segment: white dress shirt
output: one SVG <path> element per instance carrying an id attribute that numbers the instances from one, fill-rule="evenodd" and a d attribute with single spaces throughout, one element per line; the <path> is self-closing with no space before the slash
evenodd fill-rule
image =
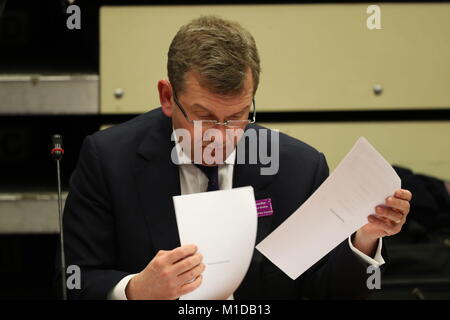
<path id="1" fill-rule="evenodd" d="M 208 179 L 204 173 L 191 162 L 190 158 L 184 155 L 178 143 L 176 143 L 176 148 L 179 159 L 180 190 L 182 195 L 207 191 Z M 219 189 L 222 190 L 231 189 L 233 182 L 233 173 L 236 148 L 228 157 L 223 165 L 219 165 L 218 173 L 219 177 Z M 382 240 L 380 239 L 374 258 L 369 257 L 354 247 L 349 236 L 348 240 L 349 246 L 354 253 L 367 263 L 379 266 L 385 263 L 385 262 L 381 254 L 382 244 Z M 113 300 L 127 300 L 125 292 L 126 287 L 129 281 L 136 274 L 132 274 L 121 279 L 108 295 L 108 299 Z M 233 294 L 227 299 L 229 300 L 233 300 Z"/>

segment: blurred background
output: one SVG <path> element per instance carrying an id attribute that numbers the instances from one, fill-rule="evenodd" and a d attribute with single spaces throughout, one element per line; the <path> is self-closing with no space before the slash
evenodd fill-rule
<path id="1" fill-rule="evenodd" d="M 52 134 L 58 133 L 63 136 L 65 153 L 62 164 L 63 193 L 65 197 L 70 176 L 75 167 L 82 141 L 86 135 L 126 120 L 159 106 L 156 82 L 166 76 L 166 55 L 170 42 L 181 25 L 202 14 L 216 14 L 239 22 L 254 35 L 260 53 L 262 70 L 260 84 L 256 97 L 258 123 L 287 133 L 325 152 L 331 171 L 360 136 L 365 136 L 397 170 L 405 187 L 414 193 L 409 221 L 400 234 L 386 239 L 390 265 L 382 279 L 382 290 L 376 290 L 370 299 L 450 299 L 450 76 L 450 1 L 375 2 L 301 1 L 227 1 L 218 2 L 198 1 L 0 0 L 0 299 L 55 299 L 57 295 L 52 283 L 59 230 L 56 191 L 56 168 L 50 154 Z"/>

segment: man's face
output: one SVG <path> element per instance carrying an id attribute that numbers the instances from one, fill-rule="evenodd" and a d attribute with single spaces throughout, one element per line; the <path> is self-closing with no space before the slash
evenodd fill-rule
<path id="1" fill-rule="evenodd" d="M 252 105 L 253 93 L 253 79 L 249 70 L 246 76 L 244 87 L 241 93 L 235 96 L 222 96 L 212 93 L 208 90 L 202 87 L 199 82 L 199 75 L 195 72 L 188 72 L 185 76 L 185 84 L 183 93 L 177 93 L 178 101 L 188 116 L 190 120 L 215 120 L 222 122 L 229 120 L 247 120 Z M 220 130 L 215 132 L 213 137 L 208 137 L 208 130 L 210 127 L 202 126 L 201 131 L 188 121 L 180 109 L 175 102 L 172 94 L 171 101 L 171 114 L 165 113 L 172 117 L 172 121 L 174 129 L 185 129 L 190 132 L 191 142 L 191 153 L 189 156 L 194 160 L 193 153 L 196 146 L 198 151 L 201 149 L 201 155 L 210 154 L 217 159 L 210 165 L 221 164 L 235 148 L 241 136 L 238 133 L 245 129 L 245 125 L 237 129 L 232 129 L 222 125 L 212 126 L 213 130 Z M 201 163 L 208 165 L 204 158 Z"/>

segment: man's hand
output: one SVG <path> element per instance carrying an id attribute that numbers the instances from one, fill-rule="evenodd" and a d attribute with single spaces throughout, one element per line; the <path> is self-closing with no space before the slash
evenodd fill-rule
<path id="1" fill-rule="evenodd" d="M 353 245 L 368 256 L 374 256 L 378 241 L 381 237 L 394 235 L 400 232 L 405 222 L 410 209 L 409 201 L 411 200 L 412 196 L 410 191 L 404 189 L 400 189 L 395 191 L 394 195 L 387 198 L 384 205 L 377 206 L 375 209 L 375 215 L 369 215 L 368 218 L 369 223 L 365 225 L 357 231 L 353 240 Z"/>
<path id="2" fill-rule="evenodd" d="M 149 300 L 157 300 L 176 299 L 194 290 L 199 287 L 202 281 L 202 273 L 205 269 L 205 265 L 202 262 L 202 255 L 198 253 L 196 245 L 187 245 L 176 248 L 170 251 L 160 250 L 154 258 L 150 262 L 145 269 L 131 279 L 128 284 L 125 291 L 128 300 L 142 299 Z"/>

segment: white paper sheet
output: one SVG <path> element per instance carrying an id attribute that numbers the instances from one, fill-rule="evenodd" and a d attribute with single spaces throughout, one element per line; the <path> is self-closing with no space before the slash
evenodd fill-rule
<path id="1" fill-rule="evenodd" d="M 177 196 L 173 197 L 181 245 L 190 244 L 195 244 L 202 255 L 206 268 L 203 274 L 203 281 L 199 288 L 180 298 L 181 300 L 200 299 L 227 299 L 238 287 L 242 281 L 247 271 L 251 261 L 255 246 L 257 227 L 257 212 L 254 194 L 252 186 L 233 189 Z"/>
<path id="2" fill-rule="evenodd" d="M 367 216 L 374 213 L 376 205 L 385 204 L 385 199 L 401 187 L 401 180 L 391 166 L 374 148 L 365 138 L 361 137 L 324 183 L 315 191 L 311 197 L 275 230 L 257 245 L 257 249 L 294 280 L 354 232 L 368 222 Z"/>

